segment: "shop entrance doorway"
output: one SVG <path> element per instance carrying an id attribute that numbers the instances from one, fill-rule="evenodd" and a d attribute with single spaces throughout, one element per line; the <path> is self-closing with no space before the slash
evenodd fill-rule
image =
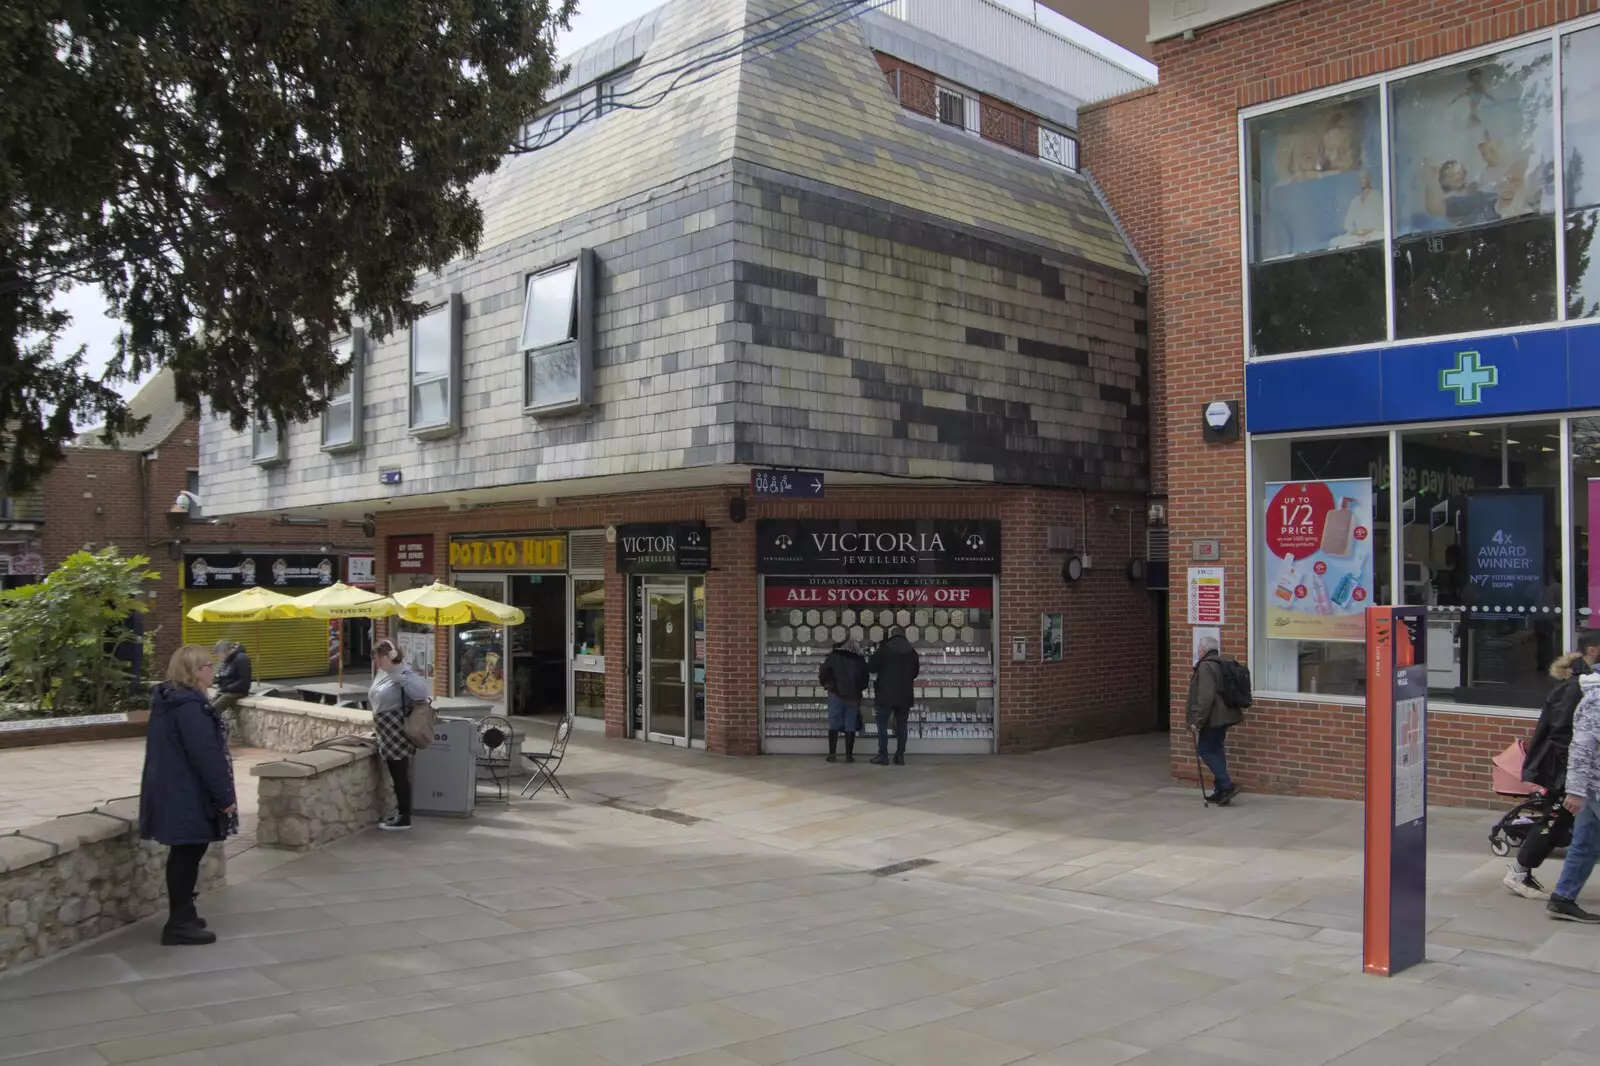
<path id="1" fill-rule="evenodd" d="M 509 713 L 520 716 L 562 717 L 568 713 L 570 676 L 568 625 L 571 618 L 567 593 L 568 578 L 562 574 L 511 575 L 508 582 L 509 603 L 525 612 L 524 623 L 508 629 L 510 668 Z"/>
<path id="2" fill-rule="evenodd" d="M 700 578 L 651 578 L 644 581 L 640 592 L 644 615 L 639 644 L 643 679 L 642 734 L 656 742 L 703 747 L 705 738 L 704 682 L 705 678 L 705 614 L 704 581 Z"/>

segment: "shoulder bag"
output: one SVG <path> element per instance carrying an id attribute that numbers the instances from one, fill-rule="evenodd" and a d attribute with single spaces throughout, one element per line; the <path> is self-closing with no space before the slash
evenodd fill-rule
<path id="1" fill-rule="evenodd" d="M 430 701 L 413 702 L 402 687 L 403 728 L 408 740 L 419 750 L 431 748 L 436 722 L 436 716 Z"/>

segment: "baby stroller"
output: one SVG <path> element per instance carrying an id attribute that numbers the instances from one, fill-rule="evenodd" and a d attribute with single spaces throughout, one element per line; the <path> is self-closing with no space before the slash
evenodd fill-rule
<path id="1" fill-rule="evenodd" d="M 1550 822 L 1562 798 L 1560 794 L 1550 792 L 1521 778 L 1521 772 L 1526 756 L 1526 741 L 1518 740 L 1491 760 L 1492 787 L 1497 794 L 1521 800 L 1502 816 L 1489 832 L 1491 851 L 1497 856 L 1506 856 L 1514 849 L 1519 848 L 1530 833 L 1541 829 Z M 1555 843 L 1557 849 L 1570 845 L 1571 830 L 1567 829 L 1561 832 Z"/>

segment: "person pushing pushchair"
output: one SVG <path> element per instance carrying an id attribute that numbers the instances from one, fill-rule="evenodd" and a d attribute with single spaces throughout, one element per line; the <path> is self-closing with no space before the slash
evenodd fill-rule
<path id="1" fill-rule="evenodd" d="M 1548 694 L 1523 763 L 1521 779 L 1542 789 L 1543 824 L 1528 831 L 1502 882 L 1511 892 L 1529 899 L 1548 899 L 1549 893 L 1533 874 L 1557 847 L 1565 846 L 1572 836 L 1575 815 L 1563 805 L 1575 711 L 1586 688 L 1600 682 L 1593 665 L 1600 659 L 1600 631 L 1585 631 L 1579 638 L 1580 652 L 1564 654 L 1553 662 L 1549 672 L 1557 683 Z"/>

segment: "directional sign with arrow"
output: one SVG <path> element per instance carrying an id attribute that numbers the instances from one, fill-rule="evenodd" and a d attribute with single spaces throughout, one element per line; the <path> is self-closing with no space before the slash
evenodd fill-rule
<path id="1" fill-rule="evenodd" d="M 826 493 L 824 473 L 798 470 L 757 469 L 752 472 L 751 485 L 753 495 L 759 498 L 779 498 L 822 499 Z"/>

